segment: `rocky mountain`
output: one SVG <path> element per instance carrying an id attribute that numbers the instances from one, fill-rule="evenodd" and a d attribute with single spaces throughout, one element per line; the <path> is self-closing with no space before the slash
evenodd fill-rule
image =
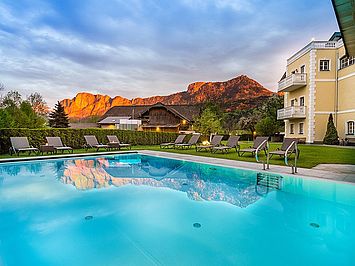
<path id="1" fill-rule="evenodd" d="M 65 99 L 61 101 L 70 118 L 84 118 L 103 115 L 107 110 L 114 106 L 123 105 L 150 105 L 159 102 L 166 104 L 172 104 L 176 105 L 183 104 L 200 104 L 209 101 L 219 103 L 228 110 L 252 108 L 257 105 L 267 97 L 271 96 L 273 93 L 254 80 L 244 75 L 242 75 L 227 81 L 221 82 L 196 82 L 189 85 L 186 91 L 180 92 L 165 96 L 155 96 L 144 98 L 140 98 L 128 99 L 120 96 L 112 97 L 105 95 L 86 93 L 85 92 L 79 93 L 72 99 Z"/>

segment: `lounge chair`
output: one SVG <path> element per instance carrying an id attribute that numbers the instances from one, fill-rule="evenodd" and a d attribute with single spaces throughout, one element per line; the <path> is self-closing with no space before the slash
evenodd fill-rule
<path id="1" fill-rule="evenodd" d="M 230 136 L 228 140 L 226 145 L 225 146 L 221 146 L 213 147 L 212 152 L 215 153 L 218 151 L 219 151 L 226 153 L 230 151 L 228 150 L 235 148 L 237 153 L 240 147 L 238 143 L 240 136 Z"/>
<path id="2" fill-rule="evenodd" d="M 298 143 L 298 139 L 294 138 L 284 138 L 281 148 L 277 148 L 277 150 L 269 152 L 270 156 L 268 157 L 270 158 L 274 155 L 278 155 L 281 157 L 287 157 L 294 153 L 296 154 L 296 144 Z M 297 149 L 297 154 L 299 158 L 299 156 L 300 152 L 298 148 Z"/>
<path id="3" fill-rule="evenodd" d="M 188 143 L 175 144 L 174 147 L 175 148 L 191 148 L 192 146 L 196 146 L 197 143 L 201 135 L 200 133 L 195 133 L 197 134 L 193 134 L 189 141 L 188 142 Z"/>
<path id="4" fill-rule="evenodd" d="M 62 141 L 60 137 L 46 137 L 46 138 L 48 145 L 53 146 L 56 152 L 58 151 L 62 151 L 62 153 L 67 150 L 70 154 L 70 152 L 73 153 L 73 151 L 72 147 L 67 146 L 63 145 Z"/>
<path id="5" fill-rule="evenodd" d="M 242 156 L 245 153 L 250 153 L 253 155 L 258 151 L 263 150 L 266 156 L 267 152 L 267 149 L 268 137 L 256 137 L 256 138 L 254 141 L 253 146 L 251 146 L 248 148 L 239 150 L 238 152 L 238 156 Z"/>
<path id="6" fill-rule="evenodd" d="M 219 146 L 223 138 L 223 136 L 221 135 L 214 135 L 212 139 L 210 144 L 208 145 L 197 145 L 196 147 L 196 151 L 200 151 L 204 150 L 204 151 L 208 150 L 212 151 L 212 148 Z"/>
<path id="7" fill-rule="evenodd" d="M 173 147 L 177 144 L 182 144 L 186 136 L 187 135 L 181 134 L 183 135 L 179 135 L 174 142 L 164 143 L 160 144 L 160 147 L 161 149 L 166 148 L 175 148 Z"/>
<path id="8" fill-rule="evenodd" d="M 84 136 L 86 143 L 85 147 L 87 151 L 90 148 L 96 148 L 96 151 L 99 151 L 100 148 L 103 148 L 107 150 L 109 149 L 109 145 L 99 143 L 96 137 L 97 136 L 91 135 L 88 135 Z"/>
<path id="9" fill-rule="evenodd" d="M 10 155 L 15 154 L 19 155 L 20 152 L 24 152 L 28 151 L 30 156 L 31 152 L 37 152 L 38 154 L 39 150 L 38 149 L 30 145 L 27 137 L 10 137 L 11 146 L 9 150 Z"/>
<path id="10" fill-rule="evenodd" d="M 119 149 L 123 148 L 131 149 L 131 144 L 125 143 L 121 143 L 116 135 L 107 135 L 108 143 L 109 148 L 112 149 L 116 149 L 114 148 L 121 150 Z"/>

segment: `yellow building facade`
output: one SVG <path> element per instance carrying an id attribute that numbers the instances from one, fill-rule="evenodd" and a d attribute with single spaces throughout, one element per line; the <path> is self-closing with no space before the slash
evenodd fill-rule
<path id="1" fill-rule="evenodd" d="M 347 57 L 340 33 L 334 33 L 332 37 L 327 41 L 312 41 L 288 59 L 285 76 L 278 83 L 278 91 L 284 93 L 284 108 L 278 111 L 278 120 L 285 120 L 285 137 L 299 138 L 307 143 L 321 143 L 325 135 L 329 116 L 332 113 L 335 125 L 337 129 L 340 140 L 355 139 L 355 57 Z"/>

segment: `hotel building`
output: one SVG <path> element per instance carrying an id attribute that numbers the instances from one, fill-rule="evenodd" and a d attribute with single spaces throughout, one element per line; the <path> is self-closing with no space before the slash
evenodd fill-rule
<path id="1" fill-rule="evenodd" d="M 349 55 L 344 44 L 342 36 L 340 32 L 335 32 L 328 41 L 312 41 L 288 59 L 287 62 L 286 72 L 278 84 L 278 91 L 284 93 L 284 108 L 279 110 L 277 114 L 279 120 L 285 120 L 285 137 L 292 137 L 301 139 L 308 143 L 320 143 L 322 142 L 326 132 L 329 115 L 332 114 L 337 131 L 340 139 L 354 141 L 355 135 L 355 57 Z"/>

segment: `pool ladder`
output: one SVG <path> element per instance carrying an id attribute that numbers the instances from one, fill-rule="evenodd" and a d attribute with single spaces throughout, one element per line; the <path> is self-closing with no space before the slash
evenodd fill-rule
<path id="1" fill-rule="evenodd" d="M 257 173 L 256 183 L 256 187 L 261 186 L 268 187 L 266 188 L 271 188 L 275 189 L 280 190 L 282 185 L 282 179 L 283 177 L 279 175 L 277 175 L 266 173 L 259 173 L 261 172 Z"/>

